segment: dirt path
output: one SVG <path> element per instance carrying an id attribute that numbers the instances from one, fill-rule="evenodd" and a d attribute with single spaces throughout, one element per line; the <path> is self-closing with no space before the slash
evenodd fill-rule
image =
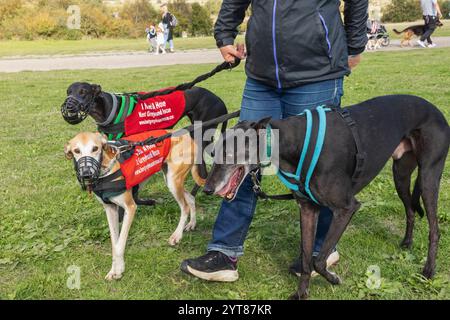
<path id="1" fill-rule="evenodd" d="M 113 52 L 78 55 L 42 56 L 10 57 L 0 58 L 0 72 L 42 71 L 61 70 L 105 69 L 114 69 L 140 67 L 162 66 L 166 65 L 187 64 L 218 63 L 222 61 L 219 51 L 215 49 L 209 49 L 207 50 L 193 50 L 177 52 L 172 54 L 160 55 L 155 55 L 145 52 Z M 400 48 L 400 40 L 392 40 L 390 46 L 376 51 L 391 51 L 421 49 L 424 50 L 433 50 L 420 48 L 413 42 L 416 46 L 408 48 Z M 437 37 L 433 38 L 438 48 L 443 47 L 450 47 L 450 37 Z"/>

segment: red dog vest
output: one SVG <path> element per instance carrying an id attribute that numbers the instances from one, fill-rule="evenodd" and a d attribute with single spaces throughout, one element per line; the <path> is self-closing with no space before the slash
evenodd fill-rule
<path id="1" fill-rule="evenodd" d="M 171 139 L 166 139 L 162 142 L 155 145 L 138 146 L 134 150 L 134 152 L 130 158 L 121 163 L 121 170 L 126 182 L 126 188 L 129 189 L 141 183 L 157 172 L 159 172 L 164 162 L 170 151 L 171 143 Z M 136 142 L 145 140 L 151 137 L 160 137 L 168 132 L 165 130 L 155 130 L 126 137 L 123 140 Z"/>
<path id="2" fill-rule="evenodd" d="M 183 91 L 176 91 L 172 93 L 165 95 L 153 97 L 145 100 L 137 100 L 136 104 L 129 115 L 125 119 L 124 124 L 125 132 L 125 136 L 127 136 L 146 131 L 169 128 L 173 127 L 180 119 L 184 113 L 185 109 L 185 97 Z"/>

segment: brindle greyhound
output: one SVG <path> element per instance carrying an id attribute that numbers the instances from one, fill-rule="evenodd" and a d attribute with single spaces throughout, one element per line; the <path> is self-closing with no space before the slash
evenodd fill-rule
<path id="1" fill-rule="evenodd" d="M 349 127 L 338 112 L 334 111 L 327 113 L 327 128 L 323 148 L 310 184 L 310 189 L 319 203 L 332 209 L 334 217 L 324 243 L 318 256 L 313 258 L 312 253 L 319 207 L 316 203 L 295 193 L 294 197 L 301 209 L 301 274 L 298 291 L 290 297 L 298 300 L 307 298 L 311 272 L 315 270 L 333 284 L 340 284 L 339 276 L 326 270 L 326 260 L 336 245 L 354 213 L 359 209 L 360 205 L 355 196 L 376 177 L 389 159 L 393 158 L 393 173 L 396 190 L 405 207 L 407 221 L 406 232 L 401 246 L 411 248 L 414 222 L 414 212 L 423 213 L 420 204 L 420 196 L 423 201 L 429 225 L 429 246 L 427 259 L 422 274 L 427 278 L 434 276 L 439 234 L 437 216 L 437 206 L 440 180 L 443 172 L 450 142 L 450 128 L 442 113 L 433 105 L 422 98 L 406 95 L 392 95 L 379 97 L 345 108 L 356 123 L 361 146 L 366 154 L 364 167 L 358 180 L 351 179 L 355 169 L 357 148 L 354 137 Z M 303 145 L 306 122 L 305 116 L 295 116 L 282 120 L 264 119 L 258 122 L 242 122 L 230 130 L 264 130 L 270 123 L 271 129 L 279 129 L 279 155 L 273 155 L 272 159 L 284 172 L 295 172 Z M 227 201 L 232 201 L 240 184 L 248 173 L 261 167 L 260 159 L 256 164 L 249 163 L 248 142 L 245 148 L 234 148 L 234 159 L 247 159 L 241 164 L 214 164 L 204 188 L 205 193 L 222 195 Z M 410 191 L 411 175 L 418 166 L 418 175 L 412 196 Z M 219 147 L 224 149 L 229 139 L 234 139 L 232 134 L 225 137 Z M 266 144 L 265 139 L 259 137 L 257 142 Z"/>
<path id="2" fill-rule="evenodd" d="M 102 91 L 102 86 L 95 84 L 77 82 L 70 85 L 67 90 L 67 96 L 73 96 L 79 105 L 78 109 L 85 112 L 95 120 L 97 124 L 101 124 L 112 118 L 113 106 L 113 100 L 112 95 Z M 194 121 L 207 121 L 219 117 L 228 113 L 227 109 L 223 101 L 209 90 L 199 87 L 194 87 L 184 91 L 185 101 L 185 110 L 183 116 L 187 116 L 193 124 Z M 202 160 L 198 166 L 200 178 L 204 179 L 207 177 L 206 163 Z M 75 124 L 80 123 L 85 117 L 79 117 L 76 113 L 68 114 L 74 118 L 65 119 L 70 123 Z M 155 202 L 149 199 L 145 200 L 137 198 L 135 193 L 135 200 L 137 204 L 151 205 Z M 201 153 L 211 143 L 213 138 L 209 141 L 202 141 L 202 146 Z M 209 129 L 216 129 L 219 125 L 211 125 L 207 127 L 202 127 L 202 133 Z M 227 122 L 224 122 L 220 131 L 224 132 L 226 128 Z M 199 186 L 196 186 L 192 192 L 194 195 L 197 191 Z M 114 118 L 120 110 L 117 109 Z M 75 111 L 80 112 L 80 110 Z"/>

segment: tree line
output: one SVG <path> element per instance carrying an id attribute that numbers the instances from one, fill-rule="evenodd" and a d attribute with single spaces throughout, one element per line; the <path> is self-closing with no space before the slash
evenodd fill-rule
<path id="1" fill-rule="evenodd" d="M 117 7 L 106 6 L 101 0 L 1 0 L 0 5 L 0 39 L 19 39 L 23 40 L 44 39 L 60 39 L 75 40 L 85 38 L 136 38 L 145 36 L 145 28 L 151 23 L 158 24 L 162 18 L 158 8 L 153 7 L 147 0 L 136 0 L 126 2 L 123 6 Z M 175 35 L 179 36 L 184 32 L 191 36 L 202 36 L 211 35 L 213 30 L 213 18 L 219 12 L 221 0 L 209 0 L 203 7 L 197 3 L 189 4 L 184 0 L 172 0 L 168 2 L 169 9 L 177 18 L 178 24 L 174 31 Z M 79 20 L 79 28 L 69 28 L 68 24 L 77 20 L 76 13 L 67 11 L 71 5 L 77 5 L 80 11 Z"/>

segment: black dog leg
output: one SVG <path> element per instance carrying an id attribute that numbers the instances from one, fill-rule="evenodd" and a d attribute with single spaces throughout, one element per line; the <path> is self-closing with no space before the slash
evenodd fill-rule
<path id="1" fill-rule="evenodd" d="M 195 184 L 195 185 L 191 191 L 192 192 L 190 192 L 192 196 L 196 197 L 197 194 L 201 187 L 199 185 Z"/>
<path id="2" fill-rule="evenodd" d="M 406 214 L 407 221 L 405 235 L 403 241 L 401 242 L 401 246 L 408 249 L 412 246 L 413 231 L 415 218 L 415 214 L 412 203 L 412 199 L 410 190 L 411 182 L 411 175 L 417 166 L 417 161 L 415 156 L 413 152 L 409 152 L 405 154 L 400 159 L 394 160 L 392 170 L 393 168 L 393 176 L 397 193 L 399 197 L 403 202 Z"/>
<path id="3" fill-rule="evenodd" d="M 350 205 L 342 209 L 338 209 L 333 212 L 333 218 L 330 227 L 323 245 L 317 257 L 313 259 L 314 269 L 328 281 L 333 285 L 340 284 L 341 282 L 340 278 L 335 274 L 327 270 L 327 265 L 326 261 L 328 257 L 337 244 L 342 235 L 351 219 L 353 215 L 360 207 L 360 203 L 354 198 L 353 198 Z"/>
<path id="4" fill-rule="evenodd" d="M 439 232 L 437 214 L 437 206 L 439 190 L 439 187 L 441 176 L 445 162 L 445 157 L 442 162 L 435 165 L 430 171 L 423 167 L 419 169 L 419 177 L 422 188 L 422 196 L 429 226 L 429 245 L 427 259 L 424 267 L 422 273 L 425 277 L 429 279 L 433 277 L 435 272 L 437 251 L 439 239 Z"/>
<path id="5" fill-rule="evenodd" d="M 311 274 L 313 270 L 313 266 L 312 262 L 314 242 L 316 232 L 316 228 L 319 212 L 319 207 L 309 202 L 300 199 L 299 204 L 299 209 L 301 204 L 300 224 L 301 232 L 300 254 L 301 258 L 301 274 L 298 287 L 298 291 L 293 294 L 289 299 L 294 300 L 304 300 L 308 298 L 309 292 L 308 292 Z"/>
<path id="6" fill-rule="evenodd" d="M 137 205 L 152 206 L 154 206 L 156 203 L 157 202 L 153 199 L 143 199 L 137 198 L 137 194 L 134 200 Z"/>
<path id="7" fill-rule="evenodd" d="M 124 210 L 122 207 L 118 207 L 118 211 L 119 223 L 122 223 L 123 221 L 125 211 Z"/>
<path id="8" fill-rule="evenodd" d="M 154 206 L 156 203 L 156 201 L 152 199 L 142 199 L 138 198 L 138 196 L 139 186 L 135 186 L 132 190 L 133 199 L 137 205 Z M 119 218 L 119 222 L 122 222 L 124 217 L 124 209 L 121 207 L 119 207 L 118 212 Z"/>
<path id="9" fill-rule="evenodd" d="M 421 194 L 429 225 L 429 243 L 427 259 L 424 267 L 422 273 L 427 278 L 432 278 L 435 272 L 437 251 L 439 239 L 439 231 L 437 213 L 439 186 L 444 168 L 450 142 L 450 129 L 444 130 L 438 127 L 430 126 L 422 131 L 422 147 L 418 152 L 417 157 L 419 169 L 418 174 L 418 180 L 420 184 Z"/>
<path id="10" fill-rule="evenodd" d="M 208 175 L 206 164 L 202 158 L 202 163 L 198 165 L 199 172 L 199 176 L 203 179 L 206 179 Z"/>
<path id="11" fill-rule="evenodd" d="M 135 186 L 132 191 L 133 193 L 133 198 L 136 204 L 139 205 L 150 206 L 154 206 L 156 203 L 157 202 L 153 199 L 142 199 L 138 197 L 139 186 Z"/>

